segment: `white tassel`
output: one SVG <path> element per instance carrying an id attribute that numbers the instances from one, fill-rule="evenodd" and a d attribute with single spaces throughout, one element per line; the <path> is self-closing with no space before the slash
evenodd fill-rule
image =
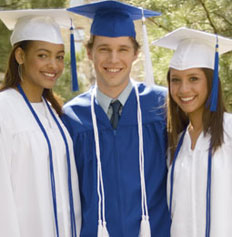
<path id="1" fill-rule="evenodd" d="M 142 20 L 143 38 L 143 46 L 145 58 L 144 59 L 144 63 L 145 75 L 144 82 L 147 86 L 151 86 L 155 84 L 154 81 L 153 71 L 152 62 L 150 54 L 149 45 L 148 39 L 146 26 L 145 22 L 145 18 L 143 15 Z M 142 10 L 142 15 L 143 13 L 143 8 Z"/>
<path id="2" fill-rule="evenodd" d="M 101 237 L 109 237 L 109 234 L 106 226 L 106 222 L 102 222 L 100 219 L 98 222 L 98 235 L 96 236 Z"/>
<path id="3" fill-rule="evenodd" d="M 149 217 L 147 216 L 142 216 L 141 225 L 140 223 L 140 228 L 139 237 L 151 237 L 151 232 L 150 228 Z"/>
<path id="4" fill-rule="evenodd" d="M 98 219 L 99 217 L 98 224 L 98 232 L 97 236 L 100 237 L 109 237 L 109 234 L 106 226 L 105 215 L 105 197 L 104 193 L 103 180 L 101 166 L 100 152 L 99 139 L 98 131 L 97 122 L 96 116 L 94 108 L 94 98 L 96 94 L 96 87 L 95 87 L 91 97 L 91 113 L 93 124 L 94 132 L 94 136 L 96 148 L 97 166 L 97 191 L 99 200 L 98 205 Z M 101 215 L 102 213 L 102 217 Z"/>

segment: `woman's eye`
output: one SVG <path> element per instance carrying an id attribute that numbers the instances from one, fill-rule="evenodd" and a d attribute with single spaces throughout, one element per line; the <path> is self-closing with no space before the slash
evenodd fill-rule
<path id="1" fill-rule="evenodd" d="M 45 54 L 39 54 L 38 57 L 42 58 L 46 58 L 48 56 Z"/>
<path id="2" fill-rule="evenodd" d="M 57 59 L 61 61 L 65 60 L 64 59 L 64 56 L 62 55 L 60 56 L 58 56 Z"/>
<path id="3" fill-rule="evenodd" d="M 181 81 L 177 78 L 171 78 L 171 80 L 169 80 L 173 83 L 175 83 Z"/>

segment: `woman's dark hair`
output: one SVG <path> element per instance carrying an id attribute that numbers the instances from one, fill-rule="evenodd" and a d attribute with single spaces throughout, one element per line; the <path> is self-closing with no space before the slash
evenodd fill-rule
<path id="1" fill-rule="evenodd" d="M 223 137 L 223 115 L 226 110 L 224 104 L 222 94 L 221 84 L 219 78 L 218 95 L 218 100 L 217 109 L 214 113 L 210 111 L 210 105 L 207 103 L 209 99 L 212 88 L 213 76 L 213 70 L 206 68 L 201 68 L 203 71 L 207 79 L 208 95 L 205 104 L 205 108 L 203 114 L 203 130 L 205 136 L 208 132 L 211 136 L 211 142 L 212 150 L 213 154 L 224 142 Z M 170 68 L 167 75 L 168 86 L 169 90 L 168 89 L 167 106 L 167 121 L 168 141 L 171 157 L 171 161 L 173 160 L 178 141 L 178 135 L 185 129 L 189 122 L 188 116 L 186 115 L 172 98 L 170 92 Z"/>
<path id="2" fill-rule="evenodd" d="M 91 49 L 93 48 L 94 40 L 96 36 L 95 35 L 91 35 L 89 40 L 87 41 L 86 45 L 85 45 L 87 49 Z M 135 53 L 136 54 L 140 47 L 140 46 L 136 39 L 132 37 L 129 37 L 132 42 L 134 47 Z"/>
<path id="3" fill-rule="evenodd" d="M 15 53 L 18 48 L 22 48 L 22 50 L 26 53 L 29 48 L 32 45 L 33 41 L 24 41 L 17 43 L 14 45 L 9 57 L 8 63 L 4 79 L 0 89 L 0 91 L 2 91 L 9 88 L 16 88 L 17 86 L 21 81 L 21 79 L 19 73 L 19 65 L 15 57 Z M 62 113 L 62 103 L 60 98 L 53 93 L 52 89 L 44 89 L 44 94 L 43 92 L 44 97 L 48 100 L 59 115 L 63 114 Z"/>

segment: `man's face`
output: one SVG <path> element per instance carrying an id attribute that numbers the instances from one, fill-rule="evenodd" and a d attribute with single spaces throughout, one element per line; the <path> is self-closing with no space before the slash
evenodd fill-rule
<path id="1" fill-rule="evenodd" d="M 88 49 L 88 53 L 89 59 L 93 61 L 96 73 L 97 84 L 100 90 L 105 94 L 111 97 L 117 97 L 123 90 L 127 86 L 130 76 L 132 64 L 137 57 L 137 52 L 135 52 L 134 46 L 132 40 L 128 37 L 111 37 L 95 36 L 93 45 L 92 49 Z"/>

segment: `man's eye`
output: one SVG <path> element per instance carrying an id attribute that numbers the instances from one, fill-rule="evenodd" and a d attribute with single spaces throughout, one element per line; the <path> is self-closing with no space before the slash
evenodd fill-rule
<path id="1" fill-rule="evenodd" d="M 109 49 L 107 48 L 100 48 L 99 50 L 103 52 L 105 51 L 109 51 Z"/>
<path id="2" fill-rule="evenodd" d="M 129 50 L 126 48 L 122 48 L 121 47 L 120 51 L 124 52 Z"/>
<path id="3" fill-rule="evenodd" d="M 191 76 L 190 81 L 197 81 L 199 79 L 196 77 L 192 77 Z"/>

